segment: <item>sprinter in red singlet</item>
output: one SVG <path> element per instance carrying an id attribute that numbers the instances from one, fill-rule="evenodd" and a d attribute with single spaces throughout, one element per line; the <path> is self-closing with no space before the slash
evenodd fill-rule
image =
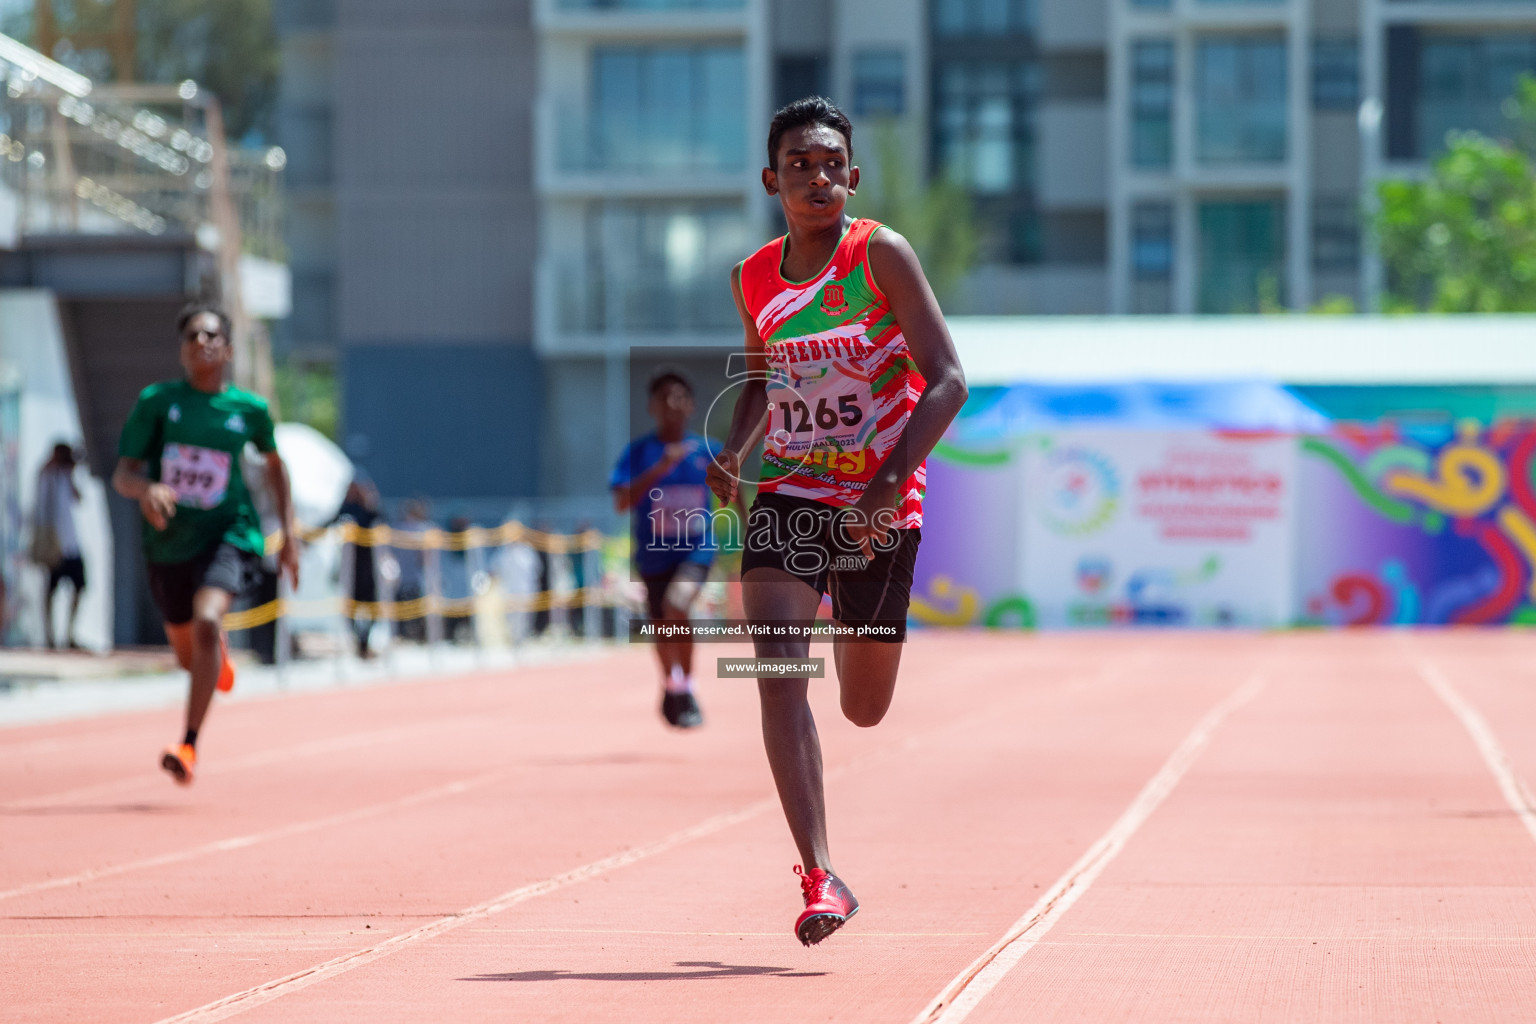
<path id="1" fill-rule="evenodd" d="M 967 399 L 965 379 L 937 302 L 912 249 L 903 237 L 875 222 L 848 217 L 843 208 L 860 181 L 852 159 L 852 124 L 829 100 L 815 96 L 787 105 L 772 118 L 762 179 L 767 193 L 780 199 L 788 230 L 736 267 L 731 284 L 745 333 L 749 380 L 738 399 L 729 440 L 710 468 L 708 481 L 723 503 L 734 499 L 745 455 L 764 441 L 760 488 L 748 518 L 742 567 L 743 601 L 747 618 L 760 623 L 812 621 L 825 593 L 838 629 L 852 635 L 833 641 L 843 714 L 860 727 L 877 725 L 890 705 L 898 670 L 922 519 L 926 458 Z M 821 942 L 859 909 L 851 890 L 834 874 L 828 849 L 820 744 L 807 698 L 808 678 L 764 676 L 759 681 L 765 747 L 780 797 L 803 867 L 797 866 L 805 904 L 794 931 L 805 945 Z M 809 641 L 757 638 L 757 658 L 807 658 Z"/>

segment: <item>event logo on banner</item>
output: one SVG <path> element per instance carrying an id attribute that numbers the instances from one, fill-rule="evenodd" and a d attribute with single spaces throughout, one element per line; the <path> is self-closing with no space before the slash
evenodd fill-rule
<path id="1" fill-rule="evenodd" d="M 1102 431 L 1059 431 L 1042 437 L 1027 449 L 1023 475 L 1024 505 L 1020 591 L 1029 598 L 1041 626 L 1162 625 L 1278 625 L 1290 621 L 1295 460 L 1295 438 L 1272 435 L 1239 435 L 1200 431 L 1146 432 Z"/>
<path id="2" fill-rule="evenodd" d="M 1049 452 L 1042 467 L 1040 515 L 1045 527 L 1062 536 L 1084 536 L 1094 533 L 1112 520 L 1118 508 L 1120 497 L 1119 481 L 1112 463 L 1103 455 L 1089 449 L 1073 447 Z"/>

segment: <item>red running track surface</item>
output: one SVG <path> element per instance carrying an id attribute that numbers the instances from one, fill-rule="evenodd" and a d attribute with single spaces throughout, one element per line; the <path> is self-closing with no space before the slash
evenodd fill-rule
<path id="1" fill-rule="evenodd" d="M 860 731 L 838 718 L 834 682 L 814 688 L 826 759 L 834 862 L 864 905 L 858 917 L 819 947 L 802 949 L 790 933 L 799 906 L 792 851 L 761 752 L 752 684 L 702 677 L 705 730 L 669 733 L 656 715 L 657 675 L 646 650 L 506 673 L 218 705 L 208 721 L 197 785 L 180 791 L 155 769 L 158 749 L 177 732 L 177 711 L 130 714 L 0 731 L 0 1021 L 433 1021 L 807 1022 L 1518 1021 L 1536 1019 L 1536 820 L 1523 779 L 1536 779 L 1536 640 L 1520 633 L 1465 630 L 1433 633 L 1000 635 L 922 633 L 909 644 L 893 713 L 879 728 Z M 703 662 L 740 650 L 701 647 Z"/>

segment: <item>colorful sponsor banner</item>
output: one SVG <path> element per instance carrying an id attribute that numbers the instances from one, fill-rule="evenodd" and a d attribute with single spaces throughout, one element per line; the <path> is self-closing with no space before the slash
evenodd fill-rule
<path id="1" fill-rule="evenodd" d="M 941 446 L 930 463 L 924 534 L 913 601 L 914 620 L 933 625 L 1084 627 L 1123 625 L 1198 626 L 1278 626 L 1291 620 L 1297 454 L 1293 436 L 1192 431 L 1083 430 L 1031 434 L 990 450 Z"/>
<path id="2" fill-rule="evenodd" d="M 1042 436 L 1025 449 L 1021 588 L 1035 604 L 1038 623 L 1049 628 L 1135 624 L 1185 626 L 1279 625 L 1287 621 L 1291 607 L 1290 576 L 1295 488 L 1294 439 L 1272 435 L 1244 435 L 1203 432 L 1064 431 Z"/>
<path id="3" fill-rule="evenodd" d="M 1508 421 L 1487 428 L 1479 424 L 1339 426 L 1326 435 L 1300 439 L 1302 497 L 1297 565 L 1297 622 L 1322 625 L 1536 623 L 1536 495 L 1532 481 L 1532 459 L 1536 452 L 1536 421 Z"/>

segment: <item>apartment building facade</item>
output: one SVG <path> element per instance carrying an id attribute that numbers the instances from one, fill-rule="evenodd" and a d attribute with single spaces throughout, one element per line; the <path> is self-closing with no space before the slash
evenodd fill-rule
<path id="1" fill-rule="evenodd" d="M 309 74 L 284 73 L 286 125 L 303 128 L 305 108 L 323 109 L 323 162 L 284 136 L 297 186 L 293 231 L 295 347 L 332 345 L 346 377 L 347 429 L 365 450 L 401 440 L 369 419 L 399 418 L 390 390 L 428 360 L 447 358 L 462 373 L 425 416 L 472 421 L 474 436 L 520 436 L 519 460 L 488 475 L 529 494 L 599 494 L 616 447 L 644 424 L 643 367 L 681 360 L 715 390 L 740 331 L 725 282 L 732 264 L 781 229 L 775 205 L 759 186 L 763 134 L 775 105 L 815 91 L 831 95 L 859 127 L 857 157 L 872 182 L 880 181 L 878 133 L 896 131 L 907 173 L 962 182 L 974 207 L 980 259 L 947 303 L 950 312 L 981 314 L 1228 313 L 1309 306 L 1338 295 L 1368 309 L 1381 278 L 1361 237 L 1361 209 L 1380 176 L 1421 174 L 1451 128 L 1501 128 L 1500 104 L 1521 71 L 1536 70 L 1536 0 L 443 0 L 428 11 L 413 0 L 278 0 L 292 10 L 285 49 Z M 515 414 L 488 395 L 510 374 L 520 380 Z"/>

